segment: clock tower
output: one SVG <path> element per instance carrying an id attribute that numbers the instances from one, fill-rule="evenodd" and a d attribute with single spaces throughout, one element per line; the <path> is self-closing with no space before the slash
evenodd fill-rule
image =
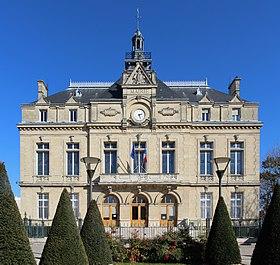
<path id="1" fill-rule="evenodd" d="M 156 102 L 156 98 L 157 82 L 156 75 L 151 66 L 152 62 L 151 53 L 144 50 L 144 38 L 138 27 L 132 38 L 132 48 L 131 52 L 127 52 L 125 56 L 125 69 L 122 75 L 121 85 L 123 93 L 123 110 L 124 116 L 122 124 L 124 128 L 128 126 L 154 126 L 156 121 L 154 113 L 154 109 Z"/>

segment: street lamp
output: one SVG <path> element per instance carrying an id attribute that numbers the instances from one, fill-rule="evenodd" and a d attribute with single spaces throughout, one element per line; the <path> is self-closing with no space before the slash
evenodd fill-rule
<path id="1" fill-rule="evenodd" d="M 218 157 L 213 159 L 216 165 L 217 170 L 216 171 L 217 175 L 219 179 L 219 199 L 221 196 L 221 181 L 224 174 L 229 164 L 230 160 L 230 158 L 226 157 Z"/>
<path id="2" fill-rule="evenodd" d="M 89 189 L 88 206 L 91 201 L 92 199 L 92 180 L 95 172 L 98 165 L 101 161 L 99 158 L 95 157 L 84 157 L 79 160 L 85 164 L 88 177 L 89 181 Z"/>

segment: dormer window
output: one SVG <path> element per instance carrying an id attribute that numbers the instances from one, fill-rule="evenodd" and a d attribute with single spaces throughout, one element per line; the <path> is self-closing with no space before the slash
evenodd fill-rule
<path id="1" fill-rule="evenodd" d="M 43 109 L 39 111 L 40 117 L 40 122 L 47 122 L 47 110 L 45 109 Z"/>
<path id="2" fill-rule="evenodd" d="M 241 114 L 240 116 L 241 111 L 240 113 L 240 108 L 236 108 L 232 109 L 232 121 L 240 121 L 241 119 Z"/>
<path id="3" fill-rule="evenodd" d="M 69 118 L 70 122 L 77 122 L 77 109 L 70 109 L 69 112 Z"/>
<path id="4" fill-rule="evenodd" d="M 202 111 L 202 121 L 210 121 L 210 109 L 208 108 L 203 108 Z"/>

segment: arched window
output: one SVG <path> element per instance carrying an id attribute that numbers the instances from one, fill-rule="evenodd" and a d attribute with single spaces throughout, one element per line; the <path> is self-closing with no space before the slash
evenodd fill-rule
<path id="1" fill-rule="evenodd" d="M 148 202 L 147 198 L 143 195 L 135 195 L 133 198 L 131 206 L 131 226 L 134 227 L 144 227 L 148 226 Z"/>
<path id="2" fill-rule="evenodd" d="M 167 195 L 162 196 L 161 205 L 161 212 L 160 225 L 164 227 L 176 226 L 177 224 L 177 201 L 174 195 L 170 194 L 165 194 Z"/>
<path id="3" fill-rule="evenodd" d="M 119 226 L 119 202 L 118 198 L 114 195 L 109 195 L 105 197 L 102 204 L 102 214 L 104 226 L 113 227 Z"/>

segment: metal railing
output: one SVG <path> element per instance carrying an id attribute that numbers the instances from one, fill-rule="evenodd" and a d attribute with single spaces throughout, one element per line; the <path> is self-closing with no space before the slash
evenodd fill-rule
<path id="1" fill-rule="evenodd" d="M 115 237 L 121 237 L 124 239 L 129 239 L 134 237 L 141 238 L 151 238 L 162 235 L 167 232 L 172 231 L 178 231 L 178 229 L 188 229 L 190 236 L 195 239 L 206 238 L 210 230 L 211 224 L 211 219 L 197 219 L 195 220 L 185 219 L 179 223 L 177 227 L 130 227 L 105 227 L 105 231 Z M 232 220 L 233 227 L 236 237 L 241 238 L 257 237 L 261 227 L 261 221 L 257 219 L 244 219 L 242 220 Z M 27 218 L 23 218 L 23 222 L 27 233 L 29 238 L 40 238 L 47 237 L 50 229 L 52 220 L 32 220 Z M 81 229 L 83 221 L 82 219 L 77 219 L 77 227 Z"/>
<path id="2" fill-rule="evenodd" d="M 137 51 L 134 51 L 130 52 L 126 52 L 125 57 L 125 59 L 131 60 L 134 59 L 146 59 L 151 60 L 152 56 L 151 58 L 151 52 Z"/>

